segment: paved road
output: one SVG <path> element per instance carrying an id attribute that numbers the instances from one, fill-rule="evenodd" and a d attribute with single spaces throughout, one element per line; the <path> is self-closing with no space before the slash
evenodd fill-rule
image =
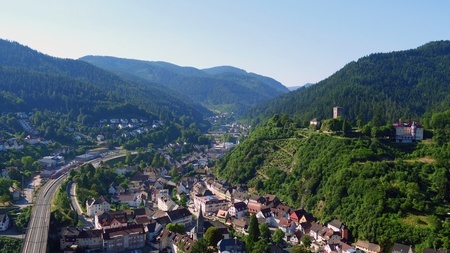
<path id="1" fill-rule="evenodd" d="M 93 224 L 92 219 L 88 219 L 83 216 L 82 214 L 83 212 L 76 197 L 76 183 L 72 182 L 70 182 L 68 186 L 69 192 L 69 196 L 71 199 L 72 207 L 76 210 L 74 210 L 78 215 L 79 220 L 82 222 L 84 228 L 85 227 L 89 227 L 93 226 Z"/>
<path id="2" fill-rule="evenodd" d="M 26 233 L 21 252 L 24 253 L 37 253 L 46 252 L 50 217 L 51 202 L 60 186 L 66 177 L 68 173 L 63 174 L 60 178 L 48 180 L 40 189 L 35 202 Z M 89 162 L 93 164 L 102 160 L 104 161 L 127 155 L 119 153 L 120 154 L 114 154 L 110 157 L 106 157 L 95 159 Z"/>
<path id="3" fill-rule="evenodd" d="M 50 209 L 52 200 L 55 196 L 57 190 L 66 177 L 66 174 L 57 179 L 53 179 L 48 181 L 42 186 L 37 197 L 30 219 L 27 230 L 25 238 L 23 243 L 21 252 L 23 253 L 27 252 L 31 253 L 42 252 L 46 252 L 49 226 L 50 216 Z"/>

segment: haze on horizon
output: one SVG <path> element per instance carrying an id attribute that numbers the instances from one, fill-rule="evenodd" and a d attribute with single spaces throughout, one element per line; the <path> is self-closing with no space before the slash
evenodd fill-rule
<path id="1" fill-rule="evenodd" d="M 450 2 L 444 1 L 427 2 L 419 1 L 385 1 L 361 2 L 356 0 L 334 2 L 300 1 L 265 2 L 253 0 L 247 1 L 119 1 L 115 0 L 109 1 L 50 1 L 38 2 L 27 0 L 4 2 L 0 11 L 0 38 L 14 41 L 52 56 L 75 59 L 87 55 L 104 55 L 152 61 L 164 61 L 179 65 L 200 68 L 228 65 L 273 78 L 288 86 L 298 86 L 323 80 L 348 63 L 371 53 L 396 51 L 415 48 L 431 41 L 450 39 L 448 31 Z"/>

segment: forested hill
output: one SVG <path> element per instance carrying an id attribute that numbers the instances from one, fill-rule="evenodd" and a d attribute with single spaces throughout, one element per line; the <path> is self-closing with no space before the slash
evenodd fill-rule
<path id="1" fill-rule="evenodd" d="M 193 100 L 201 103 L 205 106 L 213 110 L 218 110 L 224 112 L 233 112 L 240 114 L 252 107 L 260 103 L 268 100 L 278 95 L 289 92 L 287 88 L 280 83 L 271 78 L 262 76 L 229 66 L 218 67 L 202 70 L 191 67 L 181 67 L 170 63 L 145 61 L 119 58 L 104 56 L 86 56 L 79 59 L 114 72 L 126 78 L 137 77 L 153 82 L 158 83 L 163 87 L 171 89 L 187 96 Z"/>
<path id="2" fill-rule="evenodd" d="M 424 45 L 416 49 L 387 53 L 378 53 L 369 55 L 347 65 L 326 79 L 308 88 L 301 88 L 295 91 L 279 96 L 252 109 L 248 112 L 246 118 L 251 120 L 256 118 L 260 120 L 269 118 L 276 114 L 288 114 L 293 116 L 296 121 L 304 123 L 314 118 L 324 119 L 332 117 L 332 106 L 343 106 L 345 118 L 354 122 L 360 118 L 365 125 L 376 116 L 390 122 L 400 119 L 420 119 L 425 113 L 444 110 L 450 107 L 450 41 L 436 41 Z"/>
<path id="3" fill-rule="evenodd" d="M 388 249 L 395 243 L 411 245 L 420 253 L 423 248 L 450 249 L 450 218 L 447 214 L 450 209 L 450 144 L 450 110 L 432 115 L 433 138 L 419 143 L 401 144 L 386 140 L 371 138 L 353 133 L 351 138 L 298 128 L 287 115 L 273 117 L 264 125 L 254 130 L 249 137 L 223 158 L 215 168 L 216 174 L 219 178 L 226 179 L 235 184 L 246 183 L 250 189 L 261 195 L 266 193 L 273 194 L 295 208 L 304 207 L 322 222 L 328 222 L 333 219 L 339 219 L 347 225 L 352 235 L 351 242 L 361 239 L 381 244 L 384 249 Z"/>
<path id="4" fill-rule="evenodd" d="M 0 83 L 0 92 L 2 111 L 18 110 L 45 109 L 50 108 L 66 112 L 71 109 L 81 111 L 88 113 L 100 115 L 106 112 L 101 110 L 105 109 L 115 115 L 125 112 L 119 107 L 127 107 L 128 113 L 135 112 L 140 115 L 144 112 L 151 113 L 153 117 L 165 120 L 177 119 L 184 115 L 193 122 L 203 122 L 203 115 L 197 109 L 161 89 L 125 80 L 109 72 L 82 61 L 56 58 L 41 53 L 15 42 L 0 40 L 0 69 L 2 76 Z"/>

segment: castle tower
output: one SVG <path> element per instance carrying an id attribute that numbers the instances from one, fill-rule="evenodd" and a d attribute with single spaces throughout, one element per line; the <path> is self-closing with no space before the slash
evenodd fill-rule
<path id="1" fill-rule="evenodd" d="M 338 106 L 334 106 L 336 107 L 333 107 L 333 118 L 342 117 L 343 115 L 343 108 Z"/>

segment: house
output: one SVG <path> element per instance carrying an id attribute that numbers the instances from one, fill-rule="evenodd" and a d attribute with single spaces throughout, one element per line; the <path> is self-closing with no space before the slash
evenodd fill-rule
<path id="1" fill-rule="evenodd" d="M 188 227 L 192 222 L 192 216 L 191 212 L 188 209 L 182 208 L 167 212 L 167 215 L 172 223 L 177 223 L 182 224 L 186 227 Z"/>
<path id="2" fill-rule="evenodd" d="M 243 202 L 236 202 L 232 204 L 231 205 L 228 210 L 231 217 L 232 216 L 238 218 L 238 219 L 244 216 L 246 210 L 248 210 L 247 205 Z"/>
<path id="3" fill-rule="evenodd" d="M 168 211 L 172 209 L 172 208 L 176 206 L 176 203 L 167 195 L 161 195 L 161 196 L 157 198 L 157 201 L 158 209 L 162 211 Z"/>
<path id="4" fill-rule="evenodd" d="M 13 200 L 16 201 L 20 199 L 21 194 L 19 190 L 14 187 L 10 186 L 9 189 L 9 191 Z"/>
<path id="5" fill-rule="evenodd" d="M 310 227 L 309 232 L 310 237 L 316 241 L 319 241 L 319 237 L 320 233 L 322 230 L 323 226 L 319 223 L 312 222 Z"/>
<path id="6" fill-rule="evenodd" d="M 286 219 L 281 219 L 278 223 L 278 228 L 282 230 L 285 234 L 286 235 L 292 235 L 294 232 L 296 227 L 294 222 L 289 221 Z"/>
<path id="7" fill-rule="evenodd" d="M 103 239 L 103 247 L 104 251 L 109 252 L 120 252 L 125 250 L 141 248 L 145 246 L 146 240 L 146 234 L 142 225 L 130 225 L 126 227 L 114 228 L 105 230 L 102 235 Z"/>
<path id="8" fill-rule="evenodd" d="M 319 126 L 320 128 L 320 120 L 316 119 L 318 118 L 312 118 L 314 119 L 310 120 L 310 125 L 315 125 L 317 129 Z"/>
<path id="9" fill-rule="evenodd" d="M 247 231 L 249 224 L 249 220 L 244 218 L 238 219 L 233 219 L 232 224 L 232 225 L 236 232 L 247 235 Z"/>
<path id="10" fill-rule="evenodd" d="M 72 247 L 73 245 L 77 245 L 77 239 L 80 232 L 76 227 L 68 227 L 64 228 L 64 226 L 61 230 L 60 248 L 61 250 Z"/>
<path id="11" fill-rule="evenodd" d="M 348 230 L 344 224 L 340 221 L 335 219 L 327 223 L 327 227 L 331 229 L 336 232 L 339 232 L 343 239 L 348 239 Z"/>
<path id="12" fill-rule="evenodd" d="M 94 216 L 94 225 L 96 229 L 108 229 L 113 228 L 126 227 L 128 224 L 128 218 L 127 214 L 123 211 L 119 210 L 120 211 L 106 211 L 100 214 Z"/>
<path id="13" fill-rule="evenodd" d="M 356 249 L 359 249 L 364 251 L 368 253 L 380 253 L 381 251 L 381 247 L 378 245 L 373 243 L 367 242 L 369 241 L 358 240 L 355 245 Z"/>
<path id="14" fill-rule="evenodd" d="M 112 195 L 119 195 L 125 192 L 125 189 L 124 188 L 120 186 L 116 186 L 113 181 L 113 183 L 111 183 L 109 188 L 108 189 L 108 193 Z"/>
<path id="15" fill-rule="evenodd" d="M 266 200 L 264 197 L 254 194 L 252 194 L 251 196 L 250 194 L 249 200 L 248 198 L 249 203 L 259 203 L 264 204 Z"/>
<path id="16" fill-rule="evenodd" d="M 233 253 L 245 253 L 245 247 L 243 243 L 236 237 L 232 239 L 223 239 L 218 242 L 217 246 L 218 250 L 218 253 L 226 253 L 224 252 Z"/>
<path id="17" fill-rule="evenodd" d="M 269 207 L 263 207 L 257 214 L 256 212 L 256 217 L 260 219 L 263 219 L 265 223 L 272 227 L 277 227 L 277 223 L 272 215 L 271 210 Z"/>
<path id="18" fill-rule="evenodd" d="M 266 194 L 262 197 L 265 199 L 264 204 L 265 205 L 270 207 L 274 207 L 274 208 L 278 206 L 281 202 L 278 198 L 277 196 L 270 194 Z"/>
<path id="19" fill-rule="evenodd" d="M 155 239 L 154 241 L 150 241 L 150 245 L 155 248 L 159 250 L 159 252 L 164 252 L 162 251 L 172 246 L 172 243 L 173 239 L 176 235 L 176 233 L 171 231 L 164 228 L 160 233 Z"/>
<path id="20" fill-rule="evenodd" d="M 121 204 L 125 204 L 129 206 L 130 207 L 139 207 L 139 206 L 141 202 L 142 201 L 141 196 L 139 193 L 136 193 L 132 194 L 122 194 L 115 197 L 114 200 Z"/>
<path id="21" fill-rule="evenodd" d="M 403 244 L 395 243 L 390 252 L 393 253 L 413 253 L 412 247 L 410 246 L 405 245 Z"/>
<path id="22" fill-rule="evenodd" d="M 176 233 L 175 237 L 172 240 L 172 246 L 173 252 L 188 252 L 190 251 L 193 244 L 194 244 L 194 240 L 187 235 L 185 233 L 184 235 Z"/>
<path id="23" fill-rule="evenodd" d="M 351 246 L 346 243 L 342 242 L 341 241 L 338 247 L 337 247 L 339 252 L 346 253 L 355 253 L 356 251 L 356 249 L 355 248 Z"/>
<path id="24" fill-rule="evenodd" d="M 291 212 L 288 218 L 297 224 L 299 224 L 309 222 L 309 223 L 314 221 L 314 219 L 313 215 L 307 212 L 302 208 L 303 209 L 298 209 Z"/>
<path id="25" fill-rule="evenodd" d="M 228 211 L 226 210 L 218 210 L 216 216 L 219 221 L 223 223 L 226 223 L 230 216 Z"/>
<path id="26" fill-rule="evenodd" d="M 427 248 L 429 249 L 425 249 L 424 248 L 423 253 L 449 253 L 450 251 L 448 250 L 441 250 L 431 249 Z"/>
<path id="27" fill-rule="evenodd" d="M 214 195 L 210 195 L 206 196 L 196 195 L 194 198 L 194 205 L 196 210 L 200 210 L 200 208 L 202 209 L 205 214 L 213 213 L 217 213 L 218 210 L 228 210 L 228 207 L 229 203 L 227 200 L 218 198 Z"/>
<path id="28" fill-rule="evenodd" d="M 82 248 L 93 249 L 101 249 L 103 244 L 102 234 L 102 230 L 81 230 L 78 235 L 77 240 L 77 246 Z"/>
<path id="29" fill-rule="evenodd" d="M 243 203 L 247 204 L 249 203 L 249 199 L 250 195 L 247 192 L 235 191 L 233 193 L 233 201 L 236 202 L 245 202 Z"/>
<path id="30" fill-rule="evenodd" d="M 261 203 L 255 202 L 249 202 L 247 205 L 248 210 L 250 214 L 256 214 L 260 211 L 263 206 Z"/>
<path id="31" fill-rule="evenodd" d="M 10 222 L 9 216 L 6 214 L 1 214 L 0 217 L 0 231 L 5 231 L 9 228 Z"/>
<path id="32" fill-rule="evenodd" d="M 204 230 L 207 231 L 210 227 L 214 227 L 218 229 L 218 230 L 222 236 L 222 239 L 228 239 L 230 238 L 230 234 L 228 230 L 228 227 L 223 223 L 218 221 L 212 220 L 208 220 L 204 222 Z"/>
<path id="33" fill-rule="evenodd" d="M 103 196 L 101 196 L 98 198 L 97 199 L 93 198 L 86 200 L 86 214 L 90 217 L 94 217 L 94 216 L 104 212 L 107 211 L 111 210 L 110 205 L 110 200 Z"/>
<path id="34" fill-rule="evenodd" d="M 150 242 L 155 240 L 157 236 L 158 235 L 159 235 L 161 231 L 162 231 L 164 227 L 160 224 L 155 221 L 156 222 L 152 222 L 146 225 L 147 237 L 147 241 L 149 241 Z"/>
<path id="35" fill-rule="evenodd" d="M 423 128 L 419 123 L 414 121 L 410 122 L 404 122 L 400 121 L 393 124 L 393 126 L 395 129 L 395 138 L 396 142 L 409 143 L 407 142 L 418 141 L 423 140 L 423 133 L 424 129 Z"/>

